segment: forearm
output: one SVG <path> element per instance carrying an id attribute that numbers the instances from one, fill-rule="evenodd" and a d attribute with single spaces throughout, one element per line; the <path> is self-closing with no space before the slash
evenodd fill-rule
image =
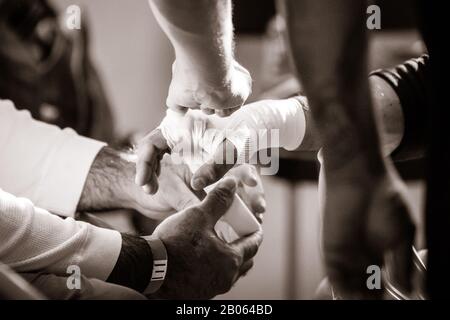
<path id="1" fill-rule="evenodd" d="M 341 2 L 308 0 L 304 1 L 287 0 L 286 12 L 292 52 L 297 69 L 302 79 L 309 101 L 313 118 L 321 138 L 327 168 L 334 172 L 351 170 L 353 160 L 362 166 L 368 175 L 382 173 L 383 166 L 380 146 L 370 96 L 367 74 L 364 2 L 359 0 L 349 0 Z"/>
<path id="2" fill-rule="evenodd" d="M 18 272 L 44 272 L 63 276 L 67 276 L 68 267 L 74 265 L 79 267 L 81 272 L 84 276 L 105 280 L 110 274 L 119 255 L 121 244 L 120 234 L 116 231 L 99 228 L 84 222 L 76 221 L 71 218 L 63 219 L 42 209 L 35 207 L 28 199 L 20 198 L 0 190 L 0 260 Z"/>
<path id="3" fill-rule="evenodd" d="M 23 110 L 17 111 L 12 101 L 0 100 L 0 146 L 2 151 L 0 155 L 0 167 L 5 169 L 0 171 L 0 188 L 16 196 L 30 199 L 36 206 L 62 216 L 73 216 L 85 181 L 92 162 L 99 150 L 103 147 L 104 143 L 78 135 L 70 128 L 62 130 L 56 126 L 47 124 L 33 119 L 28 111 Z"/>
<path id="4" fill-rule="evenodd" d="M 82 275 L 88 278 L 95 278 L 126 286 L 142 292 L 149 283 L 152 271 L 153 259 L 151 248 L 143 238 L 125 234 L 120 234 L 116 231 L 96 227 L 84 222 L 76 221 L 70 218 L 63 219 L 44 210 L 34 207 L 29 200 L 16 197 L 0 190 L 0 260 L 19 272 L 42 272 L 62 276 L 68 276 L 68 266 L 78 266 Z"/>
<path id="5" fill-rule="evenodd" d="M 134 206 L 132 193 L 137 187 L 133 181 L 135 170 L 135 164 L 130 160 L 131 156 L 108 147 L 103 147 L 97 155 L 92 164 L 86 179 L 85 183 L 77 208 L 78 211 L 96 211 L 109 209 L 126 208 L 130 209 Z"/>
<path id="6" fill-rule="evenodd" d="M 220 83 L 225 81 L 229 72 L 233 58 L 233 34 L 231 14 L 231 0 L 149 0 L 150 5 L 155 16 L 159 24 L 170 40 L 174 47 L 177 61 L 182 66 L 191 70 L 190 72 L 198 72 L 197 76 L 200 78 L 212 76 L 211 70 L 215 70 L 213 79 L 203 79 L 215 83 Z"/>

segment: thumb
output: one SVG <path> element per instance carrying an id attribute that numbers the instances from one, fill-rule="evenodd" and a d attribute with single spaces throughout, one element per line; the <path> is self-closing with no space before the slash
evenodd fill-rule
<path id="1" fill-rule="evenodd" d="M 204 214 L 209 225 L 213 228 L 219 219 L 227 212 L 231 205 L 233 201 L 237 186 L 235 179 L 230 177 L 227 177 L 219 182 L 207 195 L 200 205 L 201 210 Z"/>
<path id="2" fill-rule="evenodd" d="M 413 257 L 414 231 L 414 227 L 409 226 L 402 239 L 398 245 L 386 254 L 386 263 L 390 268 L 390 279 L 396 287 L 400 289 L 403 293 L 410 293 L 412 289 L 412 281 L 411 277 L 413 272 Z"/>
<path id="3" fill-rule="evenodd" d="M 228 171 L 234 167 L 237 160 L 237 151 L 233 143 L 228 140 L 224 140 L 218 147 L 212 158 L 204 164 L 194 173 L 191 181 L 191 185 L 194 190 L 200 190 L 222 178 Z"/>

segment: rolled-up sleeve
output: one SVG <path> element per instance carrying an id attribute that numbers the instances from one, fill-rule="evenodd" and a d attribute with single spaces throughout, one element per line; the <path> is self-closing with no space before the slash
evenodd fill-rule
<path id="1" fill-rule="evenodd" d="M 63 129 L 34 120 L 28 111 L 18 111 L 10 100 L 0 100 L 0 169 L 0 188 L 14 195 L 30 199 L 38 207 L 43 208 L 53 213 L 64 216 L 73 217 L 88 173 L 92 163 L 99 151 L 105 144 L 102 142 L 77 135 L 72 129 Z"/>
<path id="2" fill-rule="evenodd" d="M 118 231 L 99 228 L 84 222 L 76 221 L 69 217 L 64 219 L 34 206 L 30 200 L 12 195 L 0 189 L 0 261 L 8 265 L 18 272 L 41 272 L 64 276 L 68 275 L 68 266 L 78 266 L 81 274 L 89 278 L 96 278 L 102 280 L 106 280 L 115 266 L 121 250 L 122 238 Z"/>

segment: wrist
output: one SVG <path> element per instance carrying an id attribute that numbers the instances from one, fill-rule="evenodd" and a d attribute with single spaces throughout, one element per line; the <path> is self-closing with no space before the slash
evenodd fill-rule
<path id="1" fill-rule="evenodd" d="M 107 282 L 113 283 L 134 289 L 140 292 L 144 292 L 151 278 L 153 262 L 153 257 L 151 249 L 147 243 L 146 240 L 140 237 L 126 234 L 122 234 L 122 245 L 120 253 L 116 263 L 112 271 L 107 280 Z"/>
<path id="2" fill-rule="evenodd" d="M 176 66 L 177 70 L 184 79 L 188 79 L 189 82 L 193 84 L 193 88 L 206 88 L 210 90 L 209 94 L 214 93 L 215 90 L 223 91 L 224 88 L 231 86 L 233 77 L 234 70 L 233 66 L 235 62 L 231 55 L 228 57 L 220 57 L 216 60 L 194 59 L 183 54 L 177 55 Z"/>

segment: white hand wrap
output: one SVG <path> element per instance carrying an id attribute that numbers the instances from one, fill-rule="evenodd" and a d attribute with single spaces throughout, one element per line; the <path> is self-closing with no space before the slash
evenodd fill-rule
<path id="1" fill-rule="evenodd" d="M 292 98 L 283 100 L 264 100 L 247 105 L 243 107 L 228 118 L 223 118 L 218 121 L 229 122 L 226 126 L 226 138 L 234 144 L 238 151 L 238 162 L 244 162 L 250 158 L 257 152 L 264 149 L 273 148 L 284 148 L 287 150 L 294 150 L 299 147 L 304 137 L 306 129 L 306 124 L 302 101 L 306 107 L 306 98 L 301 99 Z"/>
<path id="2" fill-rule="evenodd" d="M 229 117 L 221 118 L 214 115 L 208 116 L 197 110 L 189 110 L 185 115 L 169 109 L 160 126 L 161 131 L 171 149 L 185 140 L 190 138 L 202 140 L 202 148 L 212 154 L 220 143 L 226 138 L 233 143 L 237 150 L 239 159 L 243 160 L 260 150 L 268 148 L 284 148 L 288 150 L 295 150 L 302 143 L 306 129 L 304 110 L 307 104 L 305 98 L 292 98 L 283 100 L 265 100 L 246 105 Z M 207 131 L 208 135 L 204 135 L 207 129 L 216 129 Z"/>

